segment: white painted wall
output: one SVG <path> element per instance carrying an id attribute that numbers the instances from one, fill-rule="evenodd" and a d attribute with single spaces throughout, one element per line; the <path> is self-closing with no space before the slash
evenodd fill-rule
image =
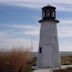
<path id="1" fill-rule="evenodd" d="M 57 22 L 53 21 L 43 21 L 41 25 L 40 36 L 40 40 L 39 47 L 42 47 L 42 53 L 38 53 L 37 67 L 42 68 L 55 68 L 60 67 L 60 59 L 59 52 L 58 43 L 57 30 L 57 24 L 56 26 Z"/>

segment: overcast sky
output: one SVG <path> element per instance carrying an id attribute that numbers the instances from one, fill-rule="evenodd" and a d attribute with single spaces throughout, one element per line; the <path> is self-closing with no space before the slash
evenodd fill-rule
<path id="1" fill-rule="evenodd" d="M 56 7 L 57 9 L 56 8 L 57 14 L 57 18 L 60 22 L 61 23 L 57 24 L 58 30 L 59 47 L 60 51 L 72 51 L 72 1 L 70 0 L 71 1 L 67 0 L 0 0 L 0 50 L 9 50 L 13 47 L 24 48 L 31 48 L 31 43 L 33 47 L 33 49 L 31 50 L 36 51 L 38 50 L 39 39 L 40 29 L 40 23 L 39 25 L 38 20 L 42 19 L 41 18 L 41 8 L 46 5 L 48 5 L 48 4 Z"/>

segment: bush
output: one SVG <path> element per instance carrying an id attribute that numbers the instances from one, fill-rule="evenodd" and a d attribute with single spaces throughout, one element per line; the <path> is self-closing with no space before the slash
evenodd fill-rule
<path id="1" fill-rule="evenodd" d="M 14 49 L 10 52 L 0 52 L 0 72 L 31 72 L 32 68 L 32 67 L 31 60 L 32 62 L 31 52 L 28 50 L 23 50 L 25 51 L 21 50 L 18 50 Z"/>

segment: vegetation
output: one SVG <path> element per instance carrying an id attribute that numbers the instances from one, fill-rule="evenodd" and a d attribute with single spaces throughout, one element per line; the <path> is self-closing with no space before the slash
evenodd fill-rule
<path id="1" fill-rule="evenodd" d="M 21 50 L 18 50 L 14 49 L 10 52 L 0 52 L 0 72 L 31 72 L 32 70 L 32 59 L 31 52 L 28 50 L 23 50 L 25 51 Z"/>
<path id="2" fill-rule="evenodd" d="M 72 65 L 72 56 L 61 56 L 61 64 L 64 65 Z"/>
<path id="3" fill-rule="evenodd" d="M 32 72 L 33 68 L 32 70 L 32 66 L 35 66 L 36 64 L 37 58 L 36 57 L 32 57 L 32 55 L 30 51 L 31 50 L 21 50 L 13 49 L 12 51 L 8 52 L 1 52 L 0 50 L 0 72 Z M 69 65 L 72 64 L 72 56 L 61 56 L 61 64 L 65 65 Z M 72 69 L 72 68 L 71 67 L 71 69 Z"/>

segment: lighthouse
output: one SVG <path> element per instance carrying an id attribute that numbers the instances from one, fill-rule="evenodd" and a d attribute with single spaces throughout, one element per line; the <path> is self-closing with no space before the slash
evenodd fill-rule
<path id="1" fill-rule="evenodd" d="M 57 23 L 59 23 L 59 20 L 56 20 L 56 7 L 55 7 L 48 5 L 42 8 L 42 20 L 39 21 L 40 24 L 41 22 L 40 36 L 39 47 L 37 61 L 37 67 L 40 68 L 60 68 L 60 59 L 59 50 L 58 43 L 57 28 Z"/>

